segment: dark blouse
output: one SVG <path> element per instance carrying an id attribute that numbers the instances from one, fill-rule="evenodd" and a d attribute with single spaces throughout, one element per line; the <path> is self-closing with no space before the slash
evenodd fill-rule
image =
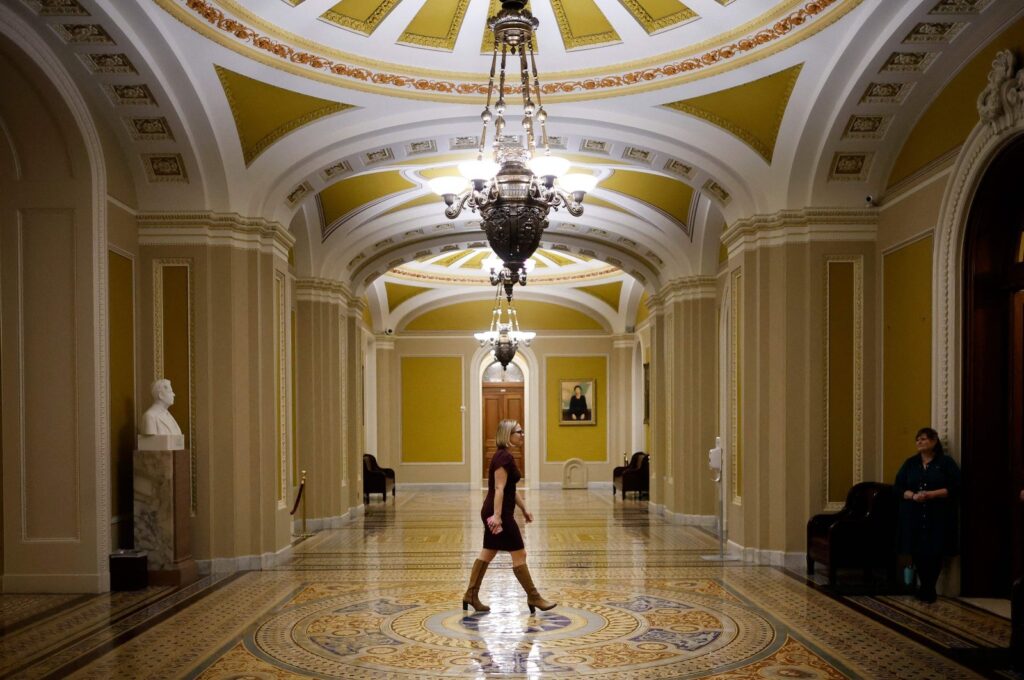
<path id="1" fill-rule="evenodd" d="M 579 398 L 574 395 L 570 399 L 568 411 L 569 411 L 570 415 L 574 415 L 578 416 L 578 419 L 587 419 L 587 404 L 586 397 L 582 394 Z"/>
<path id="2" fill-rule="evenodd" d="M 918 553 L 947 556 L 957 554 L 957 506 L 960 489 L 960 471 L 955 461 L 947 455 L 936 455 L 926 468 L 919 453 L 905 460 L 896 476 L 894 487 L 900 503 L 899 514 L 899 551 L 905 554 Z M 946 488 L 950 496 L 921 502 L 903 498 L 905 492 L 931 491 Z"/>

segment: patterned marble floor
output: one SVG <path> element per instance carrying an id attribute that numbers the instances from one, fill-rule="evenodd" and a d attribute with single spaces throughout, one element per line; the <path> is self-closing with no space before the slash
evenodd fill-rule
<path id="1" fill-rule="evenodd" d="M 340 529 L 322 532 L 296 545 L 292 559 L 276 570 L 206 578 L 183 589 L 159 589 L 94 596 L 0 596 L 0 677 L 272 679 L 313 678 L 477 678 L 496 677 L 637 679 L 648 678 L 944 678 L 1015 677 L 958 653 L 968 649 L 991 649 L 1004 643 L 1010 627 L 1004 619 L 949 599 L 925 606 L 903 597 L 839 597 L 777 568 L 706 562 L 699 556 L 717 551 L 716 539 L 701 529 L 671 525 L 647 511 L 647 502 L 614 500 L 607 491 L 529 491 L 526 497 L 537 521 L 524 528 L 531 569 L 542 594 L 561 603 L 552 611 L 530 615 L 507 556 L 499 556 L 486 575 L 481 598 L 493 607 L 489 614 L 464 614 L 459 603 L 483 532 L 477 515 L 481 494 L 467 491 L 402 491 L 396 500 L 371 502 L 364 516 Z"/>

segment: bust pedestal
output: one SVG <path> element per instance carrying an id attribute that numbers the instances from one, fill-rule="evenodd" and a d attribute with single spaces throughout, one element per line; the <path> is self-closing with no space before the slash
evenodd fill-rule
<path id="1" fill-rule="evenodd" d="M 148 552 L 149 584 L 154 585 L 183 585 L 198 579 L 198 568 L 192 556 L 189 493 L 189 450 L 156 450 L 144 447 L 153 443 L 142 441 L 150 437 L 139 437 L 139 449 L 134 452 L 134 533 L 135 549 Z"/>

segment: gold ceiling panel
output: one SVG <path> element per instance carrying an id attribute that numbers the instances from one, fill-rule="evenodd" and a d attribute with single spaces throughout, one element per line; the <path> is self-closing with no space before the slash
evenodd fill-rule
<path id="1" fill-rule="evenodd" d="M 616 170 L 611 176 L 601 181 L 599 188 L 621 194 L 633 198 L 654 208 L 677 222 L 688 232 L 687 220 L 694 189 L 681 181 L 650 173 L 627 170 Z"/>
<path id="2" fill-rule="evenodd" d="M 577 263 L 575 261 L 568 257 L 562 255 L 550 250 L 542 249 L 537 252 L 550 261 L 559 266 L 569 266 Z"/>
<path id="3" fill-rule="evenodd" d="M 372 34 L 401 0 L 341 0 L 323 14 L 321 18 L 331 23 L 368 36 Z"/>
<path id="4" fill-rule="evenodd" d="M 460 302 L 441 307 L 435 307 L 410 321 L 402 330 L 415 331 L 431 331 L 454 330 L 471 331 L 480 329 L 481 319 L 488 320 L 493 310 L 493 300 L 479 300 L 477 301 Z M 529 320 L 529 330 L 604 330 L 602 323 L 587 313 L 565 306 L 541 301 L 517 299 L 515 305 L 520 318 Z"/>
<path id="5" fill-rule="evenodd" d="M 318 98 L 288 90 L 256 80 L 215 65 L 216 71 L 233 115 L 246 166 L 250 165 L 260 154 L 281 138 L 302 126 L 329 115 L 354 108 L 352 105 Z"/>
<path id="6" fill-rule="evenodd" d="M 422 6 L 400 37 L 398 43 L 447 51 L 453 50 L 469 4 L 469 0 L 431 0 Z"/>
<path id="7" fill-rule="evenodd" d="M 621 4 L 628 10 L 647 33 L 652 35 L 665 30 L 696 19 L 698 14 L 678 0 L 620 0 Z"/>
<path id="8" fill-rule="evenodd" d="M 481 250 L 460 265 L 461 269 L 481 270 L 484 260 L 488 258 L 492 254 L 490 250 Z"/>
<path id="9" fill-rule="evenodd" d="M 493 54 L 495 36 L 493 32 L 486 24 L 486 20 L 496 15 L 501 9 L 501 0 L 490 0 L 490 2 L 485 22 L 484 32 L 481 47 L 481 54 Z M 539 53 L 539 41 L 536 32 L 533 37 L 533 48 L 535 54 Z M 528 1 L 525 7 L 527 11 L 532 11 L 531 2 Z"/>
<path id="10" fill-rule="evenodd" d="M 405 301 L 423 293 L 429 292 L 432 288 L 413 286 L 386 281 L 384 284 L 388 303 L 389 312 L 394 310 Z"/>
<path id="11" fill-rule="evenodd" d="M 388 210 L 382 214 L 386 215 L 396 213 L 411 208 L 430 204 L 434 204 L 440 207 L 444 206 L 441 197 L 431 192 L 422 196 L 417 197 Z"/>
<path id="12" fill-rule="evenodd" d="M 621 296 L 622 280 L 598 285 L 576 288 L 581 292 L 586 293 L 604 302 L 618 312 Z"/>
<path id="13" fill-rule="evenodd" d="M 594 0 L 550 0 L 566 51 L 609 45 L 622 42 L 619 36 Z"/>
<path id="14" fill-rule="evenodd" d="M 777 73 L 735 87 L 690 99 L 669 103 L 666 107 L 703 119 L 729 132 L 746 143 L 771 164 L 779 130 L 794 87 L 801 71 L 803 63 Z"/>
<path id="15" fill-rule="evenodd" d="M 388 171 L 356 176 L 338 181 L 319 192 L 317 198 L 323 218 L 323 230 L 322 237 L 326 239 L 333 224 L 338 220 L 396 194 L 419 186 L 408 180 L 397 171 Z"/>

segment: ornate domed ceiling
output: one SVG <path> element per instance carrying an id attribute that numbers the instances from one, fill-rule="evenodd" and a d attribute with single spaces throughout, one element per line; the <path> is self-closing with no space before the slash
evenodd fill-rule
<path id="1" fill-rule="evenodd" d="M 337 0 L 333 3 L 314 0 L 155 0 L 169 12 L 210 39 L 280 69 L 343 86 L 397 96 L 441 99 L 478 98 L 486 92 L 482 76 L 488 69 L 493 38 L 486 21 L 500 9 L 500 0 Z M 544 72 L 543 89 L 550 99 L 590 99 L 661 88 L 721 73 L 787 49 L 826 28 L 860 4 L 860 0 L 534 0 L 528 5 L 543 27 L 538 33 L 538 56 Z"/>

